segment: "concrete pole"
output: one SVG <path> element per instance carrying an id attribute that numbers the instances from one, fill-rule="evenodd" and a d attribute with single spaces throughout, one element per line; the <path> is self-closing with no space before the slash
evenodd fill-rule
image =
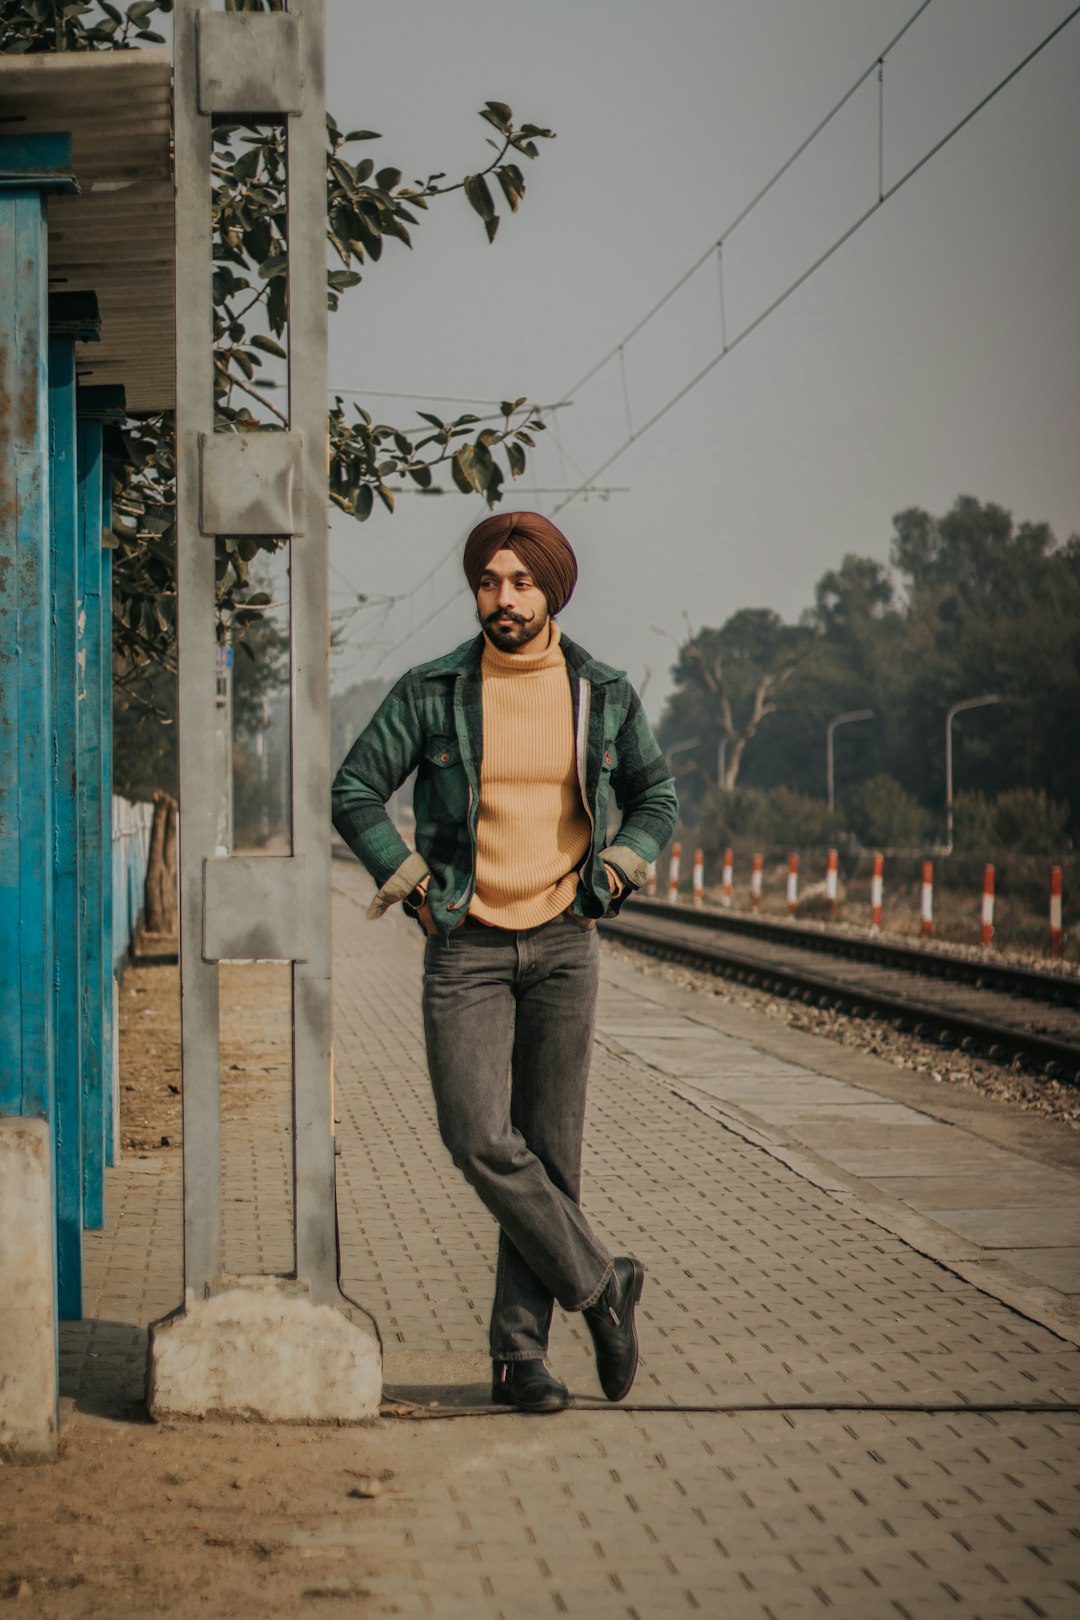
<path id="1" fill-rule="evenodd" d="M 338 1288 L 331 1064 L 327 410 L 325 15 L 324 0 L 292 0 L 286 12 L 214 11 L 207 0 L 177 0 L 174 13 L 174 112 L 177 206 L 177 532 L 180 695 L 180 937 L 184 1134 L 184 1308 L 151 1328 L 148 1394 L 154 1416 L 195 1416 L 215 1412 L 293 1421 L 358 1420 L 377 1413 L 381 1391 L 380 1348 Z M 216 823 L 222 796 L 213 738 L 215 542 L 219 536 L 270 535 L 290 539 L 291 679 L 291 850 L 287 856 L 221 856 Z M 215 114 L 239 120 L 254 112 L 287 128 L 289 428 L 239 433 L 214 418 L 210 135 Z M 221 1097 L 218 962 L 253 958 L 291 963 L 293 1015 L 294 1268 L 291 1277 L 227 1276 L 223 1268 L 221 1210 Z"/>

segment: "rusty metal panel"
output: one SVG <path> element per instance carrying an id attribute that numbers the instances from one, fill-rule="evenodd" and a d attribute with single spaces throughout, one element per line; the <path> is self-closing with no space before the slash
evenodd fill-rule
<path id="1" fill-rule="evenodd" d="M 308 946 L 307 862 L 303 855 L 292 857 L 235 857 L 204 861 L 203 957 L 205 961 L 236 960 L 306 961 Z"/>
<path id="2" fill-rule="evenodd" d="M 205 535 L 242 535 L 291 536 L 304 532 L 304 434 L 274 430 L 255 433 L 212 433 L 200 435 L 201 481 L 200 525 Z"/>
<path id="3" fill-rule="evenodd" d="M 299 17 L 291 12 L 264 13 L 252 12 L 203 12 L 198 16 L 198 106 L 203 114 L 278 115 L 300 115 L 304 109 L 305 82 L 301 62 L 301 33 Z"/>
<path id="4" fill-rule="evenodd" d="M 80 183 L 68 185 L 71 195 L 51 195 L 48 205 L 50 286 L 71 293 L 93 288 L 101 305 L 101 341 L 77 349 L 80 379 L 126 384 L 128 405 L 134 412 L 172 408 L 175 396 L 173 325 L 174 235 L 171 130 L 171 64 L 168 50 L 0 54 L 0 100 L 7 129 L 18 130 L 20 139 L 58 130 L 70 131 L 71 161 Z"/>

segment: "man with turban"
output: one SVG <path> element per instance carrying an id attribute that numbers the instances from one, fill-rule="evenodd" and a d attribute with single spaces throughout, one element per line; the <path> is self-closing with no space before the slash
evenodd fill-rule
<path id="1" fill-rule="evenodd" d="M 616 912 L 672 834 L 678 807 L 670 773 L 627 676 L 594 658 L 562 633 L 556 620 L 577 583 L 577 560 L 564 534 L 544 516 L 520 511 L 488 517 L 469 534 L 463 560 L 482 633 L 444 657 L 410 670 L 399 680 L 343 762 L 333 787 L 333 823 L 379 885 L 368 916 L 379 917 L 398 900 L 426 933 L 423 1004 L 428 1063 L 443 1141 L 500 1226 L 495 1295 L 490 1327 L 494 1401 L 528 1412 L 558 1411 L 570 1402 L 566 1388 L 545 1365 L 554 1302 L 583 1315 L 594 1342 L 600 1385 L 610 1400 L 622 1400 L 633 1384 L 638 1358 L 635 1312 L 645 1274 L 638 1258 L 611 1255 L 586 1221 L 579 1202 L 582 1136 L 598 977 L 597 918 Z M 386 801 L 415 769 L 416 850 L 410 853 L 385 811 Z M 622 815 L 617 835 L 607 842 L 609 800 L 613 797 Z"/>

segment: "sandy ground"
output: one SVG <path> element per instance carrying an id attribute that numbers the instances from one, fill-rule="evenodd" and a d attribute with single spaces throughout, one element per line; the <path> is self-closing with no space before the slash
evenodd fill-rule
<path id="1" fill-rule="evenodd" d="M 355 1428 L 279 1427 L 204 1424 L 170 1427 L 135 1419 L 81 1418 L 55 1465 L 12 1467 L 0 1472 L 0 1603 L 43 1620 L 111 1620 L 112 1616 L 215 1617 L 382 1614 L 402 1612 L 387 1592 L 397 1571 L 408 1585 L 412 1504 L 461 1470 L 466 1449 L 470 1467 L 494 1465 L 517 1426 L 497 1415 L 460 1422 L 387 1422 Z M 588 1419 L 569 1414 L 557 1420 L 569 1435 Z"/>
<path id="2" fill-rule="evenodd" d="M 386 1573 L 386 1558 L 356 1551 L 355 1542 L 382 1539 L 372 1520 L 394 1514 L 401 1489 L 389 1463 L 415 1457 L 407 1488 L 414 1493 L 438 1469 L 449 1438 L 401 1442 L 416 1425 L 389 1424 L 349 1429 L 196 1424 L 173 1427 L 150 1424 L 135 1390 L 118 1389 L 114 1403 L 94 1401 L 94 1410 L 68 1411 L 57 1464 L 0 1467 L 0 1600 L 42 1620 L 74 1620 L 78 1617 L 294 1615 L 310 1603 L 321 1613 L 328 1597 L 356 1604 L 369 1566 Z M 121 986 L 121 1115 L 123 1160 L 180 1159 L 178 972 L 174 965 L 130 967 Z M 288 968 L 273 963 L 222 969 L 223 1118 L 244 1118 L 269 1087 L 280 1093 L 289 1073 Z M 364 1612 L 393 1612 L 375 1600 Z"/>

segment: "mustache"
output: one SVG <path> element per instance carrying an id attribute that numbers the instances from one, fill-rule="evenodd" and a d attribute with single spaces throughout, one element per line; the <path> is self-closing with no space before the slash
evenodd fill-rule
<path id="1" fill-rule="evenodd" d="M 492 625 L 500 619 L 510 619 L 514 624 L 523 625 L 527 622 L 525 616 L 513 613 L 508 610 L 497 610 L 482 620 L 484 626 Z"/>

